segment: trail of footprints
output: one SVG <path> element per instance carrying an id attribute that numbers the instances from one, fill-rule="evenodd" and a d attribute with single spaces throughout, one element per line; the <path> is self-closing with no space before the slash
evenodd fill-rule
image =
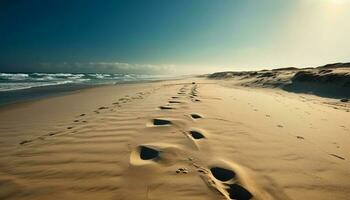
<path id="1" fill-rule="evenodd" d="M 226 199 L 247 200 L 251 199 L 253 197 L 251 193 L 241 185 L 239 179 L 234 171 L 234 170 L 216 166 L 207 169 L 197 164 L 193 158 L 188 158 L 189 162 L 193 165 L 193 167 L 204 182 L 214 191 L 221 193 Z M 198 97 L 197 84 L 193 82 L 192 87 L 188 93 L 187 85 L 184 86 L 178 91 L 176 96 L 172 96 L 167 105 L 163 106 L 159 106 L 159 110 L 168 110 L 166 111 L 176 110 L 177 106 L 186 104 L 189 102 L 182 99 L 189 98 L 191 102 L 195 103 L 202 102 Z M 88 123 L 89 119 L 87 113 L 82 113 L 74 119 L 72 125 L 68 126 L 65 131 L 60 131 L 52 132 L 30 140 L 21 141 L 19 144 L 24 145 L 31 143 L 38 140 L 44 140 L 48 137 L 65 134 L 73 134 L 77 131 L 76 128 Z M 156 147 L 140 144 L 137 149 L 139 155 L 139 159 L 156 163 L 162 159 L 162 154 L 165 154 L 166 149 L 164 150 L 157 149 Z M 122 105 L 137 99 L 142 99 L 144 95 L 150 94 L 151 92 L 140 92 L 133 96 L 127 96 L 120 98 L 110 106 L 102 106 L 91 112 L 94 114 L 100 114 L 103 112 L 114 111 Z M 182 132 L 195 141 L 200 140 L 207 139 L 205 135 L 199 130 L 186 130 Z M 170 126 L 174 124 L 171 120 L 160 118 L 156 118 L 152 120 L 152 125 L 155 127 Z M 176 170 L 175 173 L 185 175 L 192 172 L 189 169 L 182 167 Z M 194 113 L 187 115 L 194 120 L 200 120 L 203 118 L 200 114 Z M 152 92 L 155 91 L 153 88 Z"/>
<path id="2" fill-rule="evenodd" d="M 49 137 L 66 134 L 73 134 L 77 132 L 77 130 L 73 130 L 77 127 L 80 127 L 85 124 L 88 123 L 88 115 L 87 113 L 83 113 L 79 115 L 73 121 L 72 125 L 65 128 L 66 130 L 57 131 L 48 133 L 32 139 L 20 141 L 18 145 L 26 145 L 32 143 L 36 141 L 42 141 Z M 136 93 L 136 95 L 132 96 L 126 95 L 123 97 L 118 99 L 117 101 L 113 102 L 111 106 L 102 106 L 93 111 L 93 114 L 99 114 L 103 112 L 109 111 L 112 112 L 116 109 L 121 107 L 125 104 L 133 101 L 139 99 L 143 99 L 145 95 L 149 95 L 155 91 L 157 89 L 152 89 L 151 91 L 141 92 Z"/>
<path id="3" fill-rule="evenodd" d="M 252 194 L 240 184 L 240 180 L 234 170 L 218 166 L 214 166 L 209 169 L 204 168 L 197 164 L 193 158 L 187 158 L 193 166 L 196 171 L 203 181 L 213 190 L 220 193 L 227 199 L 244 200 L 248 200 L 253 198 Z M 139 145 L 137 149 L 138 149 L 139 158 L 144 161 L 152 161 L 156 163 L 162 159 L 162 155 L 164 150 L 162 148 L 158 149 L 157 147 L 144 145 Z M 186 104 L 187 102 L 180 100 L 179 101 L 180 97 L 186 97 L 187 93 L 186 85 L 180 89 L 178 93 L 176 93 L 180 96 L 174 96 L 168 101 L 168 105 L 164 106 L 160 106 L 159 109 L 164 110 L 175 110 L 177 104 Z M 200 140 L 207 139 L 205 135 L 201 131 L 197 130 L 187 130 L 182 132 L 184 133 L 194 140 Z M 174 123 L 170 120 L 162 118 L 156 118 L 152 120 L 153 126 L 158 127 L 166 126 L 170 126 Z M 188 96 L 192 102 L 198 102 L 202 101 L 198 98 L 197 84 L 193 83 L 193 85 Z M 189 169 L 182 167 L 175 171 L 176 174 L 186 174 L 190 173 Z M 192 113 L 188 115 L 194 120 L 200 120 L 203 118 L 200 114 Z"/>
<path id="4" fill-rule="evenodd" d="M 226 199 L 247 200 L 254 198 L 252 194 L 243 186 L 238 173 L 230 167 L 212 166 L 208 169 L 199 165 L 196 159 L 189 157 L 188 160 L 195 170 L 193 171 L 187 168 L 183 167 L 178 168 L 174 173 L 184 175 L 195 172 L 196 172 L 209 188 L 222 194 Z M 167 105 L 159 106 L 158 108 L 167 112 L 171 112 L 178 109 L 178 106 L 185 105 L 189 103 L 186 99 L 191 101 L 193 103 L 197 103 L 201 102 L 198 93 L 198 85 L 193 82 L 192 87 L 188 91 L 188 85 L 184 85 L 177 93 L 177 95 L 173 96 L 168 100 Z M 87 113 L 83 113 L 74 118 L 72 125 L 65 128 L 67 130 L 61 131 L 51 132 L 31 140 L 24 140 L 19 143 L 21 145 L 25 145 L 33 142 L 37 140 L 43 140 L 47 137 L 64 134 L 71 134 L 76 132 L 75 128 L 88 123 L 89 119 Z M 140 160 L 144 161 L 157 163 L 158 161 L 162 160 L 162 156 L 167 149 L 159 148 L 153 146 L 140 144 L 137 148 L 137 152 Z M 99 114 L 110 111 L 112 112 L 127 103 L 139 99 L 143 99 L 145 95 L 149 95 L 157 89 L 152 89 L 152 91 L 144 92 L 140 92 L 133 96 L 126 95 L 114 102 L 109 106 L 102 106 L 93 111 L 92 114 Z M 203 131 L 195 129 L 188 130 L 181 130 L 184 134 L 194 141 L 206 140 L 207 138 Z M 155 127 L 171 126 L 174 125 L 173 121 L 165 118 L 154 118 L 151 123 Z M 195 121 L 203 118 L 204 117 L 197 113 L 190 113 L 188 116 Z M 344 158 L 334 154 L 329 155 L 345 160 Z M 298 139 L 304 139 L 303 137 L 297 136 Z M 203 145 L 203 143 L 198 143 L 198 145 Z M 270 117 L 270 115 L 266 115 L 266 117 Z"/>

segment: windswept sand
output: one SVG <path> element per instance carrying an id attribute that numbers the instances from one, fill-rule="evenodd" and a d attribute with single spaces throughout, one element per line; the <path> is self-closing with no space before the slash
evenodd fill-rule
<path id="1" fill-rule="evenodd" d="M 260 199 L 264 200 L 277 199 L 286 200 L 290 199 L 345 200 L 350 198 L 350 112 L 346 109 L 348 104 L 340 104 L 330 99 L 307 95 L 288 93 L 281 90 L 235 87 L 226 87 L 228 83 L 224 81 L 201 79 L 188 79 L 184 80 L 136 84 L 130 84 L 89 89 L 73 94 L 0 108 L 0 199 L 65 199 L 166 200 Z"/>
<path id="2" fill-rule="evenodd" d="M 231 84 L 249 87 L 272 88 L 279 88 L 291 92 L 308 94 L 312 94 L 323 97 L 343 99 L 349 101 L 350 97 L 350 63 L 338 63 L 334 64 L 330 64 L 314 68 L 281 68 L 269 70 L 251 71 L 239 71 L 241 72 L 233 71 L 219 72 L 208 75 L 208 78 L 220 80 L 225 80 Z"/>

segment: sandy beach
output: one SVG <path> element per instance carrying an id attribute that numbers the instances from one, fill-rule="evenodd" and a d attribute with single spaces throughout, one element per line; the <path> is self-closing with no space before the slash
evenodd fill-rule
<path id="1" fill-rule="evenodd" d="M 0 8 L 0 200 L 350 200 L 350 0 L 231 0 L 215 1 L 211 0 L 143 1 L 139 0 L 29 1 L 1 0 Z"/>
<path id="2" fill-rule="evenodd" d="M 216 80 L 204 78 L 191 78 L 179 80 L 109 86 L 86 89 L 66 95 L 1 107 L 0 112 L 0 142 L 0 199 L 108 199 L 121 200 L 170 199 L 193 200 L 236 199 L 240 200 L 253 199 L 316 199 L 321 200 L 348 199 L 350 192 L 350 145 L 349 103 L 339 103 L 339 100 L 298 93 L 291 93 L 278 89 L 234 86 L 229 80 Z"/>

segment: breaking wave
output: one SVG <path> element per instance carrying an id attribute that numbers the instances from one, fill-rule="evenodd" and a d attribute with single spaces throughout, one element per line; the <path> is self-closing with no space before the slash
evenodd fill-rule
<path id="1" fill-rule="evenodd" d="M 155 75 L 147 75 L 125 74 L 113 74 L 91 73 L 84 74 L 82 73 L 77 74 L 69 73 L 0 73 L 0 92 L 9 91 L 20 90 L 32 88 L 37 87 L 44 87 L 57 85 L 72 84 L 85 84 L 89 85 L 106 84 L 112 84 L 131 81 L 154 80 L 166 78 L 166 76 Z"/>

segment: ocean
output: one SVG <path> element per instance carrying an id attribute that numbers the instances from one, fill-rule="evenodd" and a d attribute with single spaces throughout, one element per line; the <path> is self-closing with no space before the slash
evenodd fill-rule
<path id="1" fill-rule="evenodd" d="M 0 73 L 0 105 L 3 105 L 11 103 L 30 100 L 53 95 L 58 95 L 62 93 L 76 90 L 101 85 L 108 85 L 132 82 L 148 81 L 168 79 L 173 77 L 165 75 L 149 75 L 127 74 L 117 74 L 95 73 Z"/>

